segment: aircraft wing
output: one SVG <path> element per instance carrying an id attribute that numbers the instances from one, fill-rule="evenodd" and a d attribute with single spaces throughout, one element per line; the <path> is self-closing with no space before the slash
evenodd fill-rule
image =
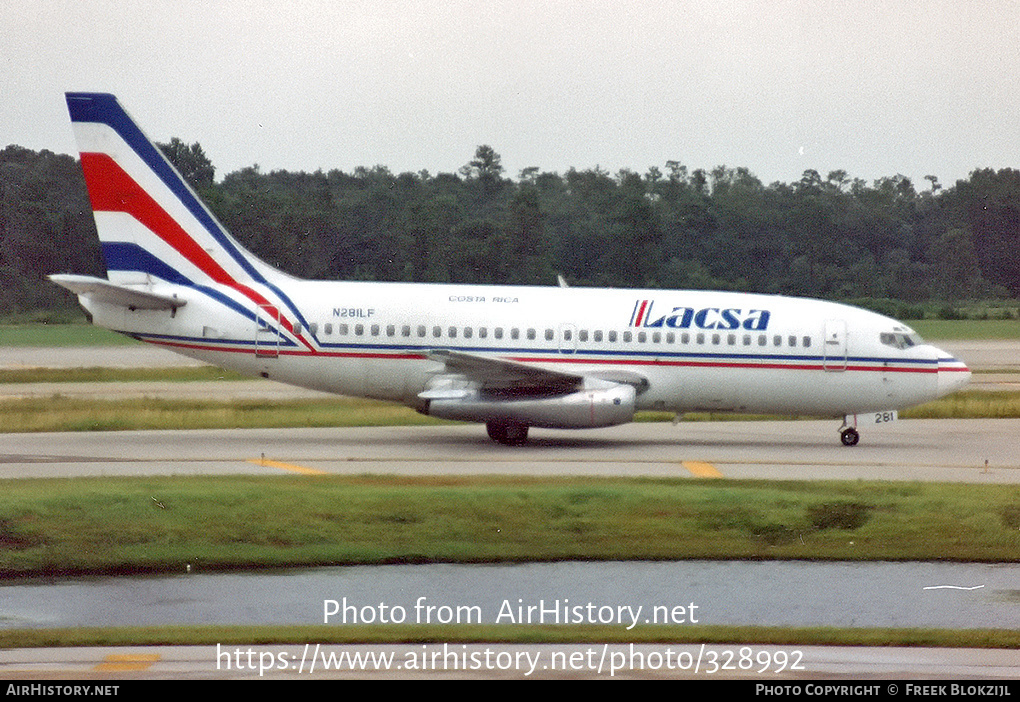
<path id="1" fill-rule="evenodd" d="M 186 304 L 186 300 L 159 294 L 143 289 L 112 283 L 107 280 L 90 276 L 66 274 L 49 275 L 51 281 L 81 296 L 86 296 L 96 301 L 135 309 L 156 310 L 166 310 L 179 308 Z"/>
<path id="2" fill-rule="evenodd" d="M 504 359 L 495 359 L 474 354 L 447 350 L 434 350 L 427 353 L 429 359 L 444 363 L 446 373 L 452 376 L 459 376 L 487 392 L 492 394 L 509 393 L 515 395 L 554 395 L 571 393 L 585 388 L 593 380 L 624 385 L 632 385 L 639 394 L 649 387 L 645 376 L 626 371 L 593 372 L 580 374 L 539 367 Z M 446 396 L 457 390 L 443 389 L 437 384 L 434 393 Z M 428 399 L 434 394 L 431 390 L 419 395 L 424 399 Z"/>
<path id="3" fill-rule="evenodd" d="M 501 359 L 494 359 L 473 354 L 448 350 L 434 350 L 427 353 L 430 359 L 444 363 L 447 373 L 463 376 L 490 391 L 508 390 L 537 392 L 542 391 L 552 394 L 570 392 L 580 388 L 583 384 L 584 376 L 530 366 L 522 363 Z"/>

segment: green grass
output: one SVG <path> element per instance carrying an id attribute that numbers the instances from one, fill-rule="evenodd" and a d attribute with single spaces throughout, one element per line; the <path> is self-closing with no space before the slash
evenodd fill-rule
<path id="1" fill-rule="evenodd" d="M 0 400 L 0 433 L 70 431 L 153 430 L 196 429 L 386 426 L 431 425 L 444 424 L 443 420 L 427 417 L 401 405 L 365 399 L 344 397 L 280 401 L 255 399 L 226 401 L 208 400 L 172 400 L 141 397 L 121 400 L 82 399 L 57 395 L 49 397 Z M 902 411 L 901 418 L 1020 418 L 1020 392 L 971 390 L 957 393 L 937 401 Z M 796 419 L 784 417 L 699 413 L 683 416 L 685 421 Z M 671 421 L 673 414 L 648 412 L 637 414 L 636 421 Z"/>
<path id="2" fill-rule="evenodd" d="M 114 332 L 88 324 L 26 324 L 0 325 L 0 346 L 27 347 L 61 347 L 112 346 L 138 344 L 139 342 Z"/>
<path id="3" fill-rule="evenodd" d="M 869 482 L 590 478 L 341 476 L 329 475 L 6 480 L 0 503 L 0 576 L 13 577 L 32 575 L 177 573 L 213 570 L 356 564 L 448 562 L 470 563 L 575 560 L 780 559 L 869 560 L 952 560 L 972 562 L 1015 562 L 1020 549 L 1020 486 Z"/>
<path id="4" fill-rule="evenodd" d="M 990 418 L 995 419 L 1020 418 L 1020 392 L 1006 390 L 1002 391 L 964 390 L 952 394 L 939 400 L 903 410 L 898 414 L 904 419 Z"/>
<path id="5" fill-rule="evenodd" d="M 1020 320 L 911 320 L 906 323 L 927 340 L 936 341 L 987 340 L 1020 340 Z"/>
<path id="6" fill-rule="evenodd" d="M 685 644 L 808 646 L 834 645 L 847 646 L 990 648 L 1014 649 L 1020 646 L 1020 632 L 1007 629 L 942 630 L 901 628 L 851 628 L 807 627 L 803 628 L 699 625 L 675 626 L 639 625 L 628 631 L 618 626 L 489 625 L 277 626 L 171 626 L 57 629 L 0 630 L 0 648 L 171 645 L 199 645 L 248 646 L 320 643 L 325 645 L 401 643 L 406 644 L 448 643 L 455 644 L 488 643 L 532 644 L 620 643 L 651 644 L 662 643 Z"/>
<path id="7" fill-rule="evenodd" d="M 135 368 L 101 367 L 73 368 L 30 368 L 0 369 L 0 383 L 14 384 L 98 382 L 190 382 L 246 380 L 252 379 L 232 371 L 210 366 L 193 366 L 195 367 Z"/>
<path id="8" fill-rule="evenodd" d="M 168 400 L 143 397 L 123 400 L 79 399 L 57 395 L 52 397 L 0 400 L 0 432 L 14 432 L 149 430 L 166 430 L 253 427 L 275 428 L 432 425 L 440 424 L 444 421 L 427 417 L 401 405 L 364 399 L 343 397 L 284 401 L 254 399 L 229 401 L 183 400 Z"/>

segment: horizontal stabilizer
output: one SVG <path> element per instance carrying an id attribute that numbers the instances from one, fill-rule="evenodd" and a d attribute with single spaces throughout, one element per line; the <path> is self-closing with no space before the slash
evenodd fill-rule
<path id="1" fill-rule="evenodd" d="M 51 281 L 81 296 L 85 296 L 94 301 L 133 309 L 154 310 L 165 310 L 176 309 L 185 305 L 187 300 L 155 293 L 135 287 L 112 283 L 107 280 L 90 276 L 66 274 L 49 275 Z"/>

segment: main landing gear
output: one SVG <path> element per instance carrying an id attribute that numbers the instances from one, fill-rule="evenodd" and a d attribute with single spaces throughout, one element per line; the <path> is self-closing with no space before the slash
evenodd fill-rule
<path id="1" fill-rule="evenodd" d="M 851 416 L 845 416 L 840 431 L 841 441 L 844 446 L 855 446 L 859 442 L 860 436 L 856 426 L 856 415 L 852 415 L 854 424 L 851 427 L 850 422 Z"/>
<path id="2" fill-rule="evenodd" d="M 518 446 L 527 443 L 528 425 L 516 422 L 494 420 L 486 423 L 487 432 L 490 438 L 499 443 L 510 446 Z"/>

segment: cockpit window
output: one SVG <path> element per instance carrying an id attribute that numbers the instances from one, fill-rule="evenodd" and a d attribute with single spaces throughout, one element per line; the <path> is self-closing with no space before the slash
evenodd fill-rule
<path id="1" fill-rule="evenodd" d="M 892 332 L 884 332 L 880 334 L 880 340 L 882 344 L 899 349 L 905 349 L 924 344 L 923 340 L 917 333 L 905 328 L 898 328 Z"/>

